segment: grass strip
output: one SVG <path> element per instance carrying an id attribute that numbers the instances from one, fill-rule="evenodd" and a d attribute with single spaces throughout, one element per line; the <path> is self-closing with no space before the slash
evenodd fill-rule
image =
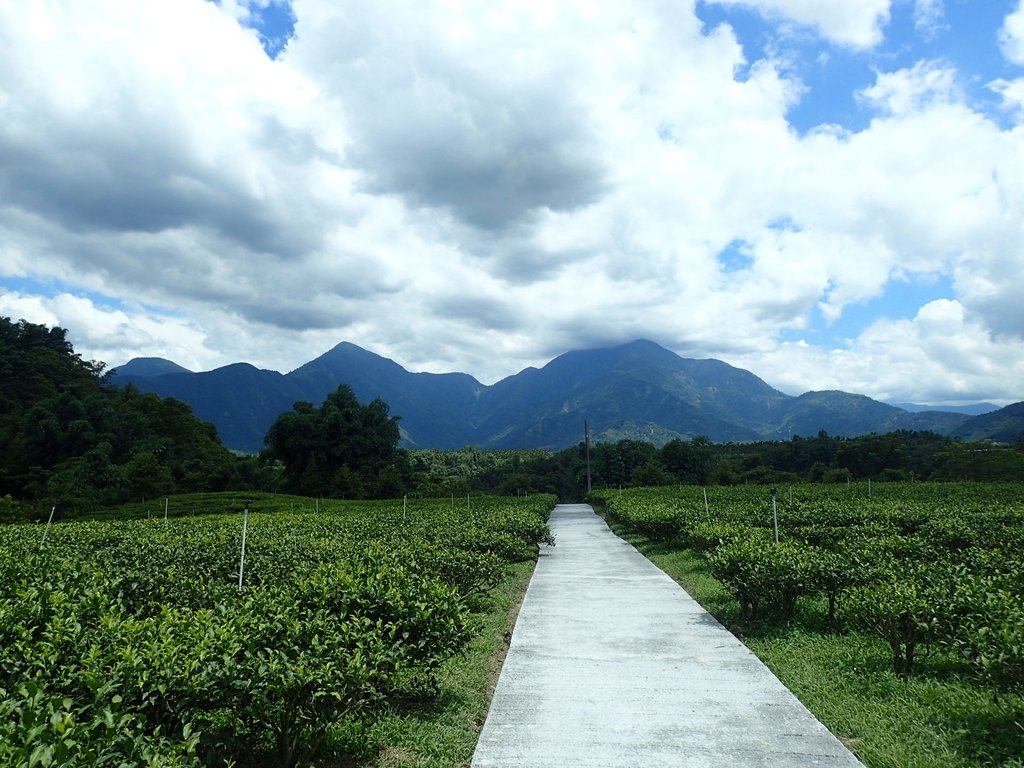
<path id="1" fill-rule="evenodd" d="M 1024 734 L 1015 723 L 1024 715 L 1018 699 L 1009 710 L 995 705 L 991 692 L 968 677 L 956 660 L 939 653 L 922 658 L 913 678 L 903 681 L 892 672 L 890 651 L 880 639 L 860 634 L 831 631 L 826 625 L 824 600 L 800 605 L 795 620 L 788 626 L 760 626 L 741 638 L 806 707 L 856 754 L 868 768 L 1024 768 Z M 734 596 L 709 573 L 700 554 L 653 542 L 608 520 L 613 530 L 669 575 L 722 624 L 736 632 L 739 613 Z"/>
<path id="2" fill-rule="evenodd" d="M 368 723 L 349 722 L 340 724 L 331 734 L 328 748 L 338 754 L 348 753 L 351 757 L 325 761 L 322 765 L 337 768 L 463 768 L 469 765 L 488 710 L 520 606 L 534 569 L 534 561 L 512 566 L 504 581 L 494 588 L 483 601 L 478 634 L 462 654 L 446 663 L 440 674 L 439 694 L 421 709 L 411 708 L 407 711 L 388 713 Z"/>

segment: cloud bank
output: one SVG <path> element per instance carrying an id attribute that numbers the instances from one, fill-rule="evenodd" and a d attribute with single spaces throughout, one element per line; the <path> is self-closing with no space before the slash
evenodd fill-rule
<path id="1" fill-rule="evenodd" d="M 1005 109 L 992 115 L 966 95 L 966 74 L 945 60 L 924 59 L 893 68 L 874 61 L 872 81 L 849 96 L 868 118 L 858 130 L 831 123 L 798 133 L 787 116 L 802 100 L 816 98 L 790 62 L 744 47 L 733 25 L 705 25 L 695 3 L 431 3 L 294 0 L 292 37 L 271 57 L 252 19 L 268 4 L 96 0 L 87 7 L 47 0 L 30 4 L 0 0 L 0 261 L 8 289 L 0 296 L 0 314 L 67 326 L 80 352 L 116 365 L 135 355 L 164 356 L 197 370 L 241 360 L 284 371 L 347 339 L 418 370 L 464 370 L 489 382 L 564 351 L 648 337 L 685 355 L 717 357 L 747 367 L 786 391 L 836 387 L 889 399 L 940 402 L 1019 400 L 1024 338 L 1024 147 L 1021 123 L 1022 79 L 991 78 Z M 780 31 L 865 56 L 883 43 L 894 7 L 888 0 L 821 3 L 802 0 L 716 1 L 717 6 L 743 6 Z M 1024 65 L 1024 6 L 992 32 L 1009 66 Z M 907 282 L 951 286 L 951 292 L 912 307 L 885 304 L 888 287 Z M 942 3 L 918 1 L 913 9 L 919 30 L 941 26 Z M 843 337 L 845 318 L 866 307 L 878 316 Z"/>

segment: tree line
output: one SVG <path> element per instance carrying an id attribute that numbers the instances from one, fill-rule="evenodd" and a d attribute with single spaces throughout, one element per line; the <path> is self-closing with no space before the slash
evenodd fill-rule
<path id="1" fill-rule="evenodd" d="M 592 447 L 592 476 L 596 487 L 619 486 L 777 484 L 793 482 L 841 483 L 859 480 L 898 481 L 937 480 L 1019 481 L 1024 475 L 1024 439 L 1013 445 L 998 445 L 986 442 L 966 443 L 931 432 L 906 430 L 851 438 L 834 437 L 823 430 L 814 436 L 795 436 L 786 441 L 768 441 L 745 443 L 713 443 L 705 437 L 672 440 L 659 448 L 643 441 L 627 440 Z"/>
<path id="2" fill-rule="evenodd" d="M 837 482 L 870 478 L 882 480 L 998 480 L 1024 477 L 1024 442 L 1011 446 L 965 443 L 927 432 L 902 432 L 841 439 L 825 433 L 778 442 L 716 444 L 704 437 L 673 440 L 660 447 L 636 439 L 591 445 L 588 464 L 584 443 L 560 451 L 406 450 L 400 448 L 400 420 L 380 398 L 362 405 L 348 386 L 342 385 L 319 406 L 303 401 L 279 416 L 266 434 L 264 451 L 259 456 L 234 454 L 223 446 L 213 425 L 195 417 L 187 403 L 138 391 L 134 386 L 114 387 L 104 379 L 104 364 L 83 360 L 67 339 L 66 330 L 0 317 L 0 519 L 36 516 L 56 503 L 62 515 L 80 515 L 123 502 L 185 492 L 234 490 L 277 491 L 336 498 L 395 498 L 407 494 L 426 496 L 551 493 L 566 501 L 577 501 L 586 494 L 588 470 L 593 487 L 773 483 L 796 481 Z"/>
<path id="3" fill-rule="evenodd" d="M 131 499 L 152 498 L 176 492 L 209 491 L 249 487 L 260 483 L 260 462 L 239 457 L 224 448 L 213 425 L 196 418 L 186 403 L 141 392 L 133 386 L 118 388 L 106 384 L 103 364 L 84 360 L 68 341 L 66 330 L 0 317 L 0 517 L 9 517 L 57 504 L 60 514 L 78 515 Z"/>

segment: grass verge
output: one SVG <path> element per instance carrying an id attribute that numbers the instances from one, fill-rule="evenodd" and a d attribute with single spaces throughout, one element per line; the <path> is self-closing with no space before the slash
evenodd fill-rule
<path id="1" fill-rule="evenodd" d="M 798 608 L 798 617 L 788 626 L 760 626 L 741 639 L 780 679 L 869 768 L 1024 768 L 1024 733 L 1014 721 L 1024 722 L 1024 706 L 1019 699 L 996 706 L 990 691 L 968 678 L 955 659 L 936 653 L 920 660 L 919 668 L 910 680 L 901 680 L 892 672 L 890 651 L 881 640 L 867 635 L 829 631 L 825 624 L 825 605 L 809 602 Z M 657 543 L 626 531 L 609 519 L 611 527 L 669 575 L 724 625 L 733 629 L 739 616 L 736 601 L 724 586 L 710 575 L 700 554 Z"/>
<path id="2" fill-rule="evenodd" d="M 464 768 L 469 764 L 483 725 L 520 606 L 534 568 L 534 561 L 513 565 L 504 581 L 492 590 L 482 603 L 480 630 L 463 654 L 451 660 L 443 668 L 440 675 L 439 694 L 421 708 L 411 707 L 406 711 L 389 713 L 368 723 L 350 722 L 339 724 L 330 735 L 328 749 L 338 754 L 348 753 L 350 758 L 325 761 L 324 765 L 343 768 Z"/>

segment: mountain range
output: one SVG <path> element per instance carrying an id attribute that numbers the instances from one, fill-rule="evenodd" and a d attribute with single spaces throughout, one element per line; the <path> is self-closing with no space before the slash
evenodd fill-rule
<path id="1" fill-rule="evenodd" d="M 617 347 L 567 352 L 540 368 L 531 367 L 488 386 L 465 373 L 414 373 L 389 360 L 346 341 L 286 375 L 240 362 L 207 372 L 193 372 L 161 358 L 136 358 L 111 372 L 109 382 L 181 400 L 191 405 L 196 415 L 215 424 L 226 447 L 245 452 L 259 451 L 270 424 L 299 400 L 318 405 L 341 384 L 348 384 L 363 403 L 379 396 L 400 419 L 404 447 L 451 449 L 471 445 L 489 449 L 514 448 L 562 449 L 582 440 L 584 417 L 588 421 L 592 440 L 610 442 L 625 438 L 643 439 L 660 445 L 672 439 L 704 435 L 716 442 L 774 440 L 813 435 L 822 430 L 841 437 L 908 429 L 976 439 L 1017 440 L 1024 434 L 1024 402 L 975 417 L 968 413 L 893 406 L 860 395 L 836 391 L 819 391 L 793 396 L 780 392 L 750 372 L 713 359 L 685 359 L 651 341 L 638 340 Z"/>

